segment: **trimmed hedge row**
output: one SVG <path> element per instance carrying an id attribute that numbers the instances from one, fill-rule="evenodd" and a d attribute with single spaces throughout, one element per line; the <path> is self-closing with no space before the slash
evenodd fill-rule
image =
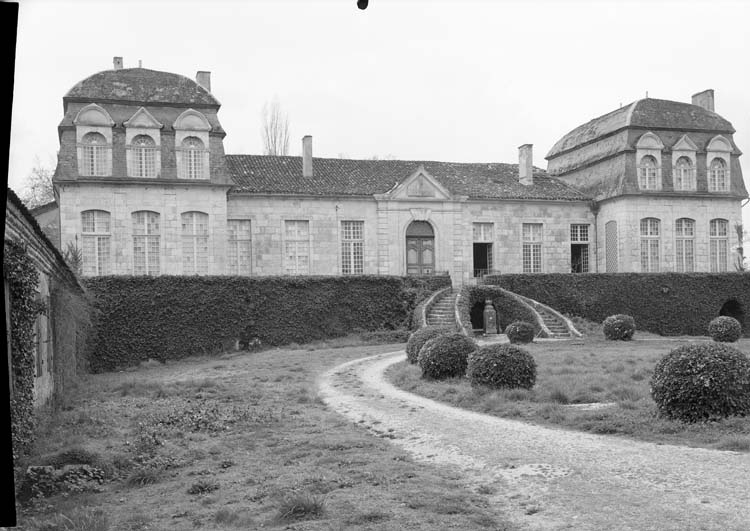
<path id="1" fill-rule="evenodd" d="M 743 313 L 741 324 L 744 336 L 750 336 L 750 273 L 734 272 L 730 273 L 601 273 L 579 274 L 510 274 L 484 277 L 486 283 L 500 286 L 508 290 L 542 302 L 560 312 L 583 317 L 601 323 L 607 316 L 618 313 L 630 315 L 634 318 L 638 328 L 663 335 L 706 335 L 708 323 L 717 316 L 725 303 L 733 299 L 740 305 Z"/>
<path id="2" fill-rule="evenodd" d="M 534 335 L 538 334 L 541 330 L 532 311 L 516 299 L 507 295 L 494 286 L 480 285 L 482 286 L 464 286 L 460 295 L 458 307 L 461 323 L 468 332 L 472 331 L 471 316 L 471 310 L 477 302 L 483 305 L 486 299 L 491 299 L 497 314 L 498 330 L 501 334 L 512 322 L 523 321 L 530 323 L 534 328 Z"/>
<path id="3" fill-rule="evenodd" d="M 259 339 L 262 345 L 281 345 L 294 342 L 301 343 L 340 336 L 359 331 L 406 329 L 410 327 L 413 309 L 433 291 L 450 284 L 449 276 L 431 277 L 353 276 L 292 277 L 107 276 L 87 279 L 85 283 L 92 296 L 95 311 L 96 337 L 90 342 L 88 359 L 93 373 L 135 364 L 148 359 L 164 360 L 217 352 L 230 348 L 237 339 Z"/>

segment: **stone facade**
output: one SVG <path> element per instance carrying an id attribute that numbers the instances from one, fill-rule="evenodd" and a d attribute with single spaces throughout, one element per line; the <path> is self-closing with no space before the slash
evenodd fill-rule
<path id="1" fill-rule="evenodd" d="M 589 122 L 562 138 L 548 154 L 548 173 L 533 166 L 531 144 L 519 147 L 519 164 L 400 161 L 362 161 L 312 158 L 312 136 L 303 138 L 303 157 L 225 155 L 218 102 L 210 93 L 210 73 L 199 72 L 195 82 L 181 76 L 142 69 L 125 69 L 115 60 L 115 69 L 96 74 L 76 85 L 64 98 L 65 115 L 59 127 L 61 146 L 54 180 L 58 201 L 62 249 L 69 241 L 85 247 L 86 274 L 234 274 L 257 275 L 302 274 L 324 275 L 357 274 L 399 275 L 449 272 L 455 284 L 471 282 L 486 273 L 642 271 L 641 219 L 659 219 L 659 244 L 650 243 L 661 271 L 676 271 L 675 220 L 688 218 L 693 224 L 690 270 L 710 271 L 709 224 L 719 218 L 729 226 L 740 221 L 740 201 L 747 197 L 731 124 L 713 112 L 713 92 L 695 100 L 706 107 L 659 100 L 642 100 Z M 709 164 L 718 156 L 727 163 L 727 190 L 713 191 L 709 185 Z M 690 160 L 696 185 L 687 191 L 675 185 L 674 171 L 678 160 Z M 638 176 L 645 156 L 653 157 L 656 182 L 644 191 Z M 138 268 L 144 254 L 158 252 L 158 268 Z M 136 139 L 148 136 L 153 155 L 137 150 Z M 104 152 L 88 146 L 96 133 Z M 144 239 L 142 230 L 157 231 Z"/>

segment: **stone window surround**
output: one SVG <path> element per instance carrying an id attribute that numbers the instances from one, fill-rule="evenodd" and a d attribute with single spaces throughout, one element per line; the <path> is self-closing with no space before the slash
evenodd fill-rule
<path id="1" fill-rule="evenodd" d="M 731 168 L 731 145 L 728 140 L 721 135 L 717 135 L 711 139 L 706 148 L 706 158 L 707 178 L 709 185 L 708 192 L 726 192 L 730 190 Z M 712 162 L 717 158 L 723 160 L 725 165 L 725 181 L 726 185 L 724 189 L 718 190 L 712 190 L 710 186 L 710 174 Z"/>
<path id="2" fill-rule="evenodd" d="M 112 163 L 113 127 L 115 124 L 108 112 L 97 104 L 89 104 L 79 110 L 73 122 L 76 128 L 77 157 L 78 171 L 78 175 L 87 177 L 81 173 L 83 166 L 84 146 L 83 137 L 89 133 L 100 133 L 105 139 L 106 155 L 106 159 L 104 171 L 100 174 L 95 176 L 112 176 Z"/>
<path id="3" fill-rule="evenodd" d="M 664 145 L 657 135 L 650 131 L 643 134 L 639 139 L 636 145 L 637 179 L 638 185 L 641 190 L 657 191 L 662 189 L 662 152 L 664 149 Z M 643 158 L 648 156 L 652 156 L 656 163 L 656 186 L 653 188 L 641 187 L 641 170 Z"/>
<path id="4" fill-rule="evenodd" d="M 283 275 L 313 275 L 312 244 L 313 224 L 311 219 L 293 218 L 281 220 L 281 234 L 282 244 L 281 248 L 282 256 L 282 266 L 281 270 Z M 287 249 L 286 245 L 287 241 L 287 222 L 306 222 L 308 235 L 307 241 L 308 245 L 307 250 L 307 273 L 287 273 Z M 305 241 L 303 240 L 289 240 L 292 241 Z"/>
<path id="5" fill-rule="evenodd" d="M 663 231 L 662 226 L 662 222 L 659 218 L 651 217 L 646 217 L 639 220 L 640 259 L 641 261 L 641 272 L 661 272 L 661 267 L 662 255 L 661 242 Z M 644 242 L 648 242 L 647 251 L 647 255 L 648 267 L 646 271 L 643 270 L 644 246 Z M 654 247 L 650 242 L 656 242 L 656 259 L 654 260 L 653 252 Z M 656 226 L 656 234 L 651 234 L 651 228 Z M 644 221 L 647 222 L 646 234 L 644 234 Z M 655 261 L 655 269 L 653 266 Z M 650 223 L 654 221 L 657 223 Z"/>
<path id="6" fill-rule="evenodd" d="M 696 220 L 691 218 L 684 217 L 675 219 L 673 234 L 674 232 L 675 248 L 674 246 L 675 271 L 680 272 L 691 272 L 695 271 L 696 232 Z M 688 267 L 687 257 L 688 257 L 686 242 L 690 242 L 690 262 Z M 682 248 L 682 256 L 681 259 L 678 249 Z M 683 229 L 681 232 L 678 228 L 681 225 Z M 685 231 L 687 227 L 691 231 Z M 682 241 L 682 245 L 677 244 Z"/>
<path id="7" fill-rule="evenodd" d="M 686 133 L 676 142 L 672 149 L 673 190 L 678 191 L 696 191 L 697 158 L 696 154 L 698 150 L 697 146 Z M 687 158 L 690 162 L 692 171 L 690 187 L 676 188 L 677 162 L 683 157 Z"/>
<path id="8" fill-rule="evenodd" d="M 236 248 L 237 254 L 237 272 L 230 272 L 231 262 L 230 256 L 227 256 L 227 273 L 242 276 L 253 276 L 253 231 L 255 227 L 256 220 L 251 217 L 240 217 L 227 218 L 227 237 L 228 247 L 227 251 L 229 255 L 231 245 L 235 244 L 239 246 L 239 242 L 248 242 L 248 262 L 249 270 L 244 272 L 240 270 L 239 265 L 240 260 L 239 251 L 239 247 Z M 232 239 L 229 229 L 231 222 L 248 222 L 250 229 L 249 234 L 249 238 L 238 238 Z"/>
<path id="9" fill-rule="evenodd" d="M 543 273 L 545 269 L 544 237 L 546 226 L 546 219 L 536 218 L 532 218 L 530 219 L 524 219 L 521 224 L 519 237 L 521 246 L 521 269 L 523 273 Z M 525 271 L 524 266 L 524 248 L 525 244 L 539 244 L 539 271 L 533 271 L 533 252 L 531 256 L 531 271 Z M 524 237 L 524 225 L 541 225 L 540 236 L 539 240 L 526 240 Z"/>
<path id="10" fill-rule="evenodd" d="M 352 272 L 346 274 L 364 274 L 365 264 L 365 243 L 367 240 L 367 227 L 368 225 L 365 218 L 354 218 L 350 217 L 350 218 L 340 220 L 338 233 L 339 243 L 338 248 L 343 253 L 344 243 L 361 242 L 362 246 L 362 271 L 360 272 L 354 271 L 354 262 L 352 262 Z M 345 240 L 343 237 L 343 228 L 345 222 L 360 222 L 362 225 L 362 232 L 361 239 L 351 239 Z M 339 257 L 339 270 L 342 275 L 346 273 L 343 272 L 343 259 L 341 255 Z"/>
<path id="11" fill-rule="evenodd" d="M 184 140 L 189 137 L 197 137 L 204 145 L 202 165 L 202 180 L 210 180 L 209 135 L 211 127 L 205 116 L 201 113 L 193 109 L 187 109 L 174 122 L 173 127 L 175 134 L 175 149 L 177 168 L 177 176 L 181 179 L 187 179 L 187 177 L 181 174 L 183 170 L 183 158 L 184 148 L 181 147 Z"/>

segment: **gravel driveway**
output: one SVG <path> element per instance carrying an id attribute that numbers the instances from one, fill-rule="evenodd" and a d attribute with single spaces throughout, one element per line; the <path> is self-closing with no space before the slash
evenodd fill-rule
<path id="1" fill-rule="evenodd" d="M 328 406 L 383 437 L 388 437 L 420 459 L 457 468 L 468 485 L 490 496 L 500 511 L 533 529 L 618 530 L 693 530 L 750 531 L 750 454 L 664 445 L 541 427 L 462 410 L 402 391 L 385 381 L 383 373 L 388 366 L 405 358 L 403 350 L 360 359 L 339 365 L 322 375 L 318 383 L 321 396 Z"/>

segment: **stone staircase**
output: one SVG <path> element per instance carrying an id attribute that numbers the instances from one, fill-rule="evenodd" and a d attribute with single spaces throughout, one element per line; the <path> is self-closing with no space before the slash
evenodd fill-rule
<path id="1" fill-rule="evenodd" d="M 445 291 L 447 292 L 431 306 L 427 311 L 426 320 L 428 326 L 440 326 L 453 327 L 456 325 L 454 305 L 458 292 L 454 291 Z"/>
<path id="2" fill-rule="evenodd" d="M 571 334 L 565 323 L 561 321 L 558 317 L 541 308 L 536 308 L 537 313 L 540 315 L 546 327 L 549 329 L 551 338 L 570 338 Z"/>

